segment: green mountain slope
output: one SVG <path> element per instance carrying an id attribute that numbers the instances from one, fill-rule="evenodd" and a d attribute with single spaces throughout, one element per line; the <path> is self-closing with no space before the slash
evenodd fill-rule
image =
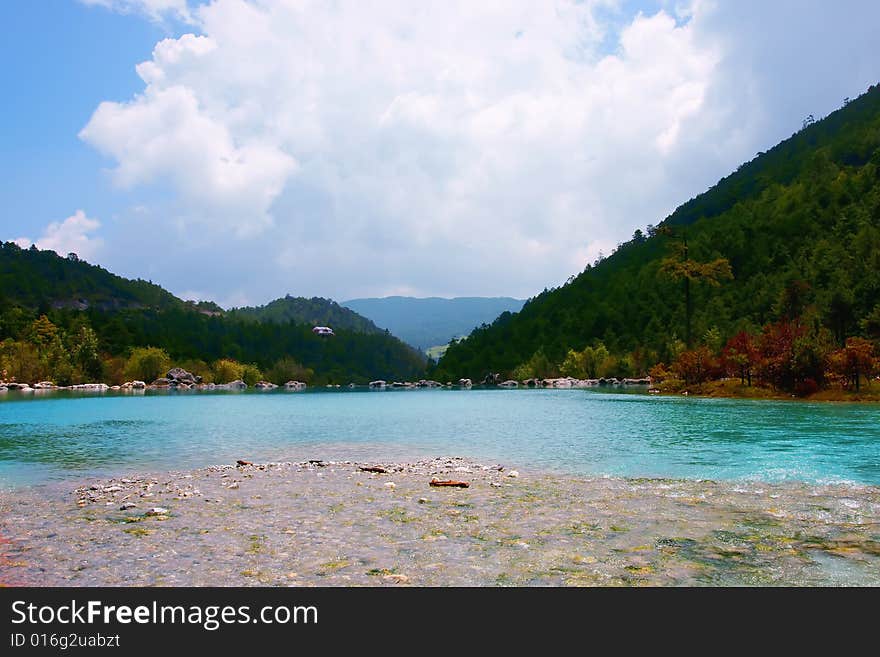
<path id="1" fill-rule="evenodd" d="M 713 341 L 725 340 L 740 330 L 754 331 L 786 314 L 790 300 L 783 291 L 799 290 L 797 303 L 813 323 L 828 329 L 837 343 L 864 331 L 866 317 L 880 304 L 880 86 L 874 86 L 864 95 L 749 162 L 703 194 L 682 205 L 657 228 L 650 226 L 644 235 L 640 230 L 611 256 L 586 270 L 560 288 L 547 290 L 526 303 L 519 314 L 504 313 L 491 325 L 476 329 L 467 340 L 450 347 L 434 375 L 444 378 L 479 377 L 490 371 L 510 374 L 519 365 L 530 361 L 554 367 L 563 361 L 569 349 L 581 350 L 600 341 L 626 365 L 620 369 L 638 374 L 657 361 L 670 362 L 685 334 L 685 300 L 682 283 L 660 273 L 661 262 L 687 241 L 690 258 L 702 263 L 726 257 L 734 277 L 717 287 L 692 284 L 693 335 L 701 341 L 708 330 Z"/>
<path id="2" fill-rule="evenodd" d="M 147 281 L 126 279 L 74 257 L 59 257 L 54 251 L 40 251 L 33 247 L 25 250 L 12 243 L 0 243 L 0 294 L 9 301 L 28 308 L 97 308 L 107 310 L 130 308 L 158 308 L 162 309 L 182 306 L 184 302 L 159 286 Z"/>
<path id="3" fill-rule="evenodd" d="M 332 300 L 316 297 L 309 299 L 287 295 L 263 306 L 238 308 L 228 311 L 230 317 L 253 321 L 281 323 L 294 322 L 303 324 L 329 326 L 335 330 L 343 329 L 366 334 L 379 334 L 385 332 L 368 319 Z"/>
<path id="4" fill-rule="evenodd" d="M 409 344 L 424 349 L 439 345 L 446 345 L 451 339 L 465 335 L 481 324 L 492 321 L 502 313 L 519 311 L 524 302 L 513 298 L 501 297 L 416 298 L 412 297 L 393 296 L 382 298 L 356 299 L 342 302 L 343 305 L 370 319 L 378 325 L 389 330 L 395 335 Z"/>
<path id="5" fill-rule="evenodd" d="M 133 348 L 151 346 L 166 350 L 173 362 L 208 368 L 208 363 L 227 358 L 256 365 L 266 373 L 283 360 L 290 372 L 289 358 L 314 371 L 313 383 L 364 382 L 378 378 L 395 379 L 417 379 L 424 371 L 425 358 L 409 346 L 334 302 L 320 300 L 316 307 L 333 309 L 337 316 L 350 318 L 353 329 L 332 322 L 336 335 L 328 338 L 312 334 L 313 319 L 292 321 L 283 317 L 247 317 L 226 313 L 213 302 L 185 302 L 155 284 L 125 279 L 82 261 L 61 257 L 51 251 L 23 250 L 11 242 L 0 244 L 0 370 L 8 370 L 8 376 L 31 382 L 47 379 L 62 383 L 92 381 L 99 377 L 111 382 L 119 382 L 124 361 Z M 51 324 L 38 320 L 44 314 Z"/>

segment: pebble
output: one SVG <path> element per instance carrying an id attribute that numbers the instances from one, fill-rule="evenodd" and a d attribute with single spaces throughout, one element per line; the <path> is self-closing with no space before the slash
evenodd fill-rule
<path id="1" fill-rule="evenodd" d="M 122 504 L 119 508 L 119 509 L 124 511 L 130 509 L 138 507 L 135 503 L 131 502 L 127 502 Z"/>
<path id="2" fill-rule="evenodd" d="M 516 470 L 512 470 L 507 473 L 507 477 L 514 478 L 520 477 L 519 476 L 519 472 Z"/>
<path id="3" fill-rule="evenodd" d="M 145 512 L 145 516 L 154 516 L 165 515 L 169 513 L 168 509 L 161 507 L 154 507 L 149 509 Z"/>
<path id="4" fill-rule="evenodd" d="M 418 503 L 421 504 L 425 504 L 429 502 L 428 498 L 424 497 L 420 497 L 418 500 Z"/>
<path id="5" fill-rule="evenodd" d="M 388 482 L 384 483 L 384 487 L 385 487 L 392 490 L 396 488 L 396 484 L 393 482 Z"/>

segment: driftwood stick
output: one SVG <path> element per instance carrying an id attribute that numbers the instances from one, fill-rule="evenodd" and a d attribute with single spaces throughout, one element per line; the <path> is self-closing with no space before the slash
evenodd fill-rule
<path id="1" fill-rule="evenodd" d="M 374 473 L 387 473 L 388 471 L 384 468 L 377 466 L 362 466 L 358 468 L 362 471 Z"/>
<path id="2" fill-rule="evenodd" d="M 429 482 L 431 487 L 449 487 L 468 488 L 470 483 L 464 481 L 450 480 L 439 480 L 434 478 Z"/>

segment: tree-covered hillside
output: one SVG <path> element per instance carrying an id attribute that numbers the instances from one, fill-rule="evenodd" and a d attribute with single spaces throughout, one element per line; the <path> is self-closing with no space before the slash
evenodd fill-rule
<path id="1" fill-rule="evenodd" d="M 600 350 L 607 374 L 642 374 L 659 361 L 670 364 L 686 350 L 704 346 L 719 358 L 724 343 L 743 331 L 769 344 L 787 321 L 793 342 L 813 340 L 822 359 L 852 336 L 880 337 L 880 121 L 880 85 L 818 122 L 808 122 L 792 137 L 742 167 L 703 194 L 681 206 L 661 224 L 637 232 L 608 258 L 591 266 L 560 288 L 543 291 L 517 314 L 505 313 L 493 323 L 475 330 L 467 340 L 450 347 L 434 375 L 442 378 L 481 377 L 487 372 L 545 374 L 564 372 L 573 351 Z M 715 273 L 705 278 L 692 272 L 716 265 Z M 688 315 L 693 339 L 687 344 Z"/>
<path id="2" fill-rule="evenodd" d="M 143 378 L 157 368 L 140 366 L 145 357 L 166 365 L 179 364 L 202 376 L 206 381 L 229 382 L 229 377 L 256 380 L 265 377 L 278 384 L 294 378 L 315 383 L 366 382 L 377 378 L 400 379 L 418 378 L 424 370 L 424 357 L 402 342 L 330 301 L 317 305 L 335 308 L 338 315 L 356 318 L 371 331 L 346 329 L 340 322 L 331 323 L 337 335 L 328 338 L 312 334 L 313 320 L 292 321 L 280 316 L 269 321 L 226 314 L 212 302 L 184 302 L 155 284 L 128 280 L 71 257 L 63 258 L 51 251 L 23 250 L 13 243 L 0 244 L 0 380 L 16 380 L 30 383 L 47 380 L 62 384 L 102 381 L 120 384 L 124 379 Z M 155 348 L 156 352 L 143 353 L 145 347 Z"/>
<path id="3" fill-rule="evenodd" d="M 33 309 L 64 308 L 97 308 L 105 310 L 128 308 L 155 308 L 164 309 L 182 306 L 183 302 L 160 286 L 147 281 L 126 279 L 111 273 L 100 267 L 81 260 L 73 253 L 62 257 L 52 251 L 41 251 L 34 247 L 22 249 L 13 242 L 0 243 L 0 296 L 10 303 Z"/>
<path id="4" fill-rule="evenodd" d="M 287 295 L 263 306 L 235 308 L 229 311 L 229 316 L 237 319 L 265 322 L 283 323 L 294 322 L 302 324 L 329 326 L 335 330 L 344 329 L 359 333 L 374 334 L 384 333 L 373 322 L 354 311 L 339 304 L 332 300 L 316 297 L 309 299 Z"/>

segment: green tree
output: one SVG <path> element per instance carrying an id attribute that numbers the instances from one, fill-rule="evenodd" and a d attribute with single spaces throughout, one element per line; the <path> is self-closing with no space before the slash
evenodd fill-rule
<path id="1" fill-rule="evenodd" d="M 579 352 L 572 349 L 569 349 L 563 362 L 560 367 L 561 375 L 582 379 L 587 377 L 585 362 L 585 354 L 583 351 Z"/>
<path id="2" fill-rule="evenodd" d="M 307 368 L 291 357 L 287 356 L 278 361 L 265 373 L 268 380 L 278 385 L 282 385 L 289 381 L 297 381 L 310 383 L 314 375 L 314 370 Z"/>
<path id="3" fill-rule="evenodd" d="M 103 374 L 103 365 L 98 352 L 99 343 L 97 335 L 92 328 L 83 324 L 70 340 L 70 349 L 71 361 L 81 377 L 91 382 L 97 382 Z"/>
<path id="4" fill-rule="evenodd" d="M 9 381 L 25 382 L 30 383 L 40 380 L 42 373 L 42 366 L 37 349 L 29 342 L 8 339 L 0 343 L 0 374 L 5 373 L 0 378 Z"/>
<path id="5" fill-rule="evenodd" d="M 233 381 L 242 379 L 243 366 L 235 360 L 229 359 L 220 359 L 213 364 L 213 377 L 215 382 L 219 384 L 225 384 Z"/>
<path id="6" fill-rule="evenodd" d="M 263 375 L 259 367 L 254 364 L 243 364 L 241 372 L 241 378 L 248 386 L 252 386 L 259 381 L 263 380 Z"/>
<path id="7" fill-rule="evenodd" d="M 171 365 L 171 359 L 164 349 L 153 347 L 138 347 L 133 348 L 125 366 L 125 377 L 129 380 L 140 380 L 150 383 L 161 377 L 165 376 Z"/>
<path id="8" fill-rule="evenodd" d="M 545 354 L 543 349 L 539 349 L 526 362 L 519 365 L 513 372 L 513 378 L 519 380 L 523 380 L 531 378 L 536 378 L 540 379 L 547 378 L 551 378 L 557 375 L 557 371 L 554 365 Z"/>
<path id="9" fill-rule="evenodd" d="M 659 271 L 662 275 L 669 277 L 675 280 L 682 280 L 684 285 L 685 309 L 685 343 L 689 349 L 692 345 L 692 334 L 691 329 L 693 309 L 692 302 L 691 284 L 702 282 L 714 287 L 719 287 L 721 279 L 732 279 L 733 275 L 729 260 L 725 258 L 720 258 L 707 262 L 700 262 L 690 257 L 689 248 L 686 234 L 682 234 L 682 239 L 673 243 L 673 253 L 660 262 Z"/>

